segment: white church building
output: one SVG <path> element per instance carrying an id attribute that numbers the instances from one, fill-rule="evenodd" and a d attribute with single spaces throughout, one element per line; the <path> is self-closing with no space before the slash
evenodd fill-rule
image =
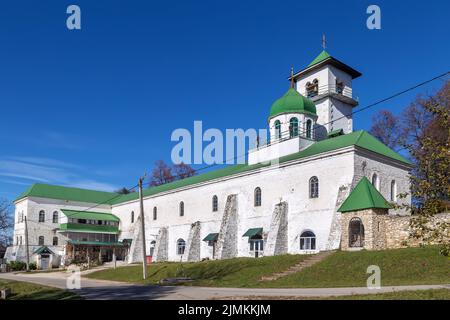
<path id="1" fill-rule="evenodd" d="M 227 167 L 144 190 L 144 204 L 147 257 L 155 261 L 194 261 L 240 257 L 256 257 L 283 254 L 311 253 L 342 248 L 370 248 L 374 232 L 383 233 L 383 223 L 376 226 L 365 218 L 346 219 L 359 210 L 373 209 L 376 214 L 391 216 L 403 215 L 402 211 L 391 209 L 390 203 L 399 202 L 397 194 L 409 192 L 409 178 L 410 162 L 364 131 L 353 131 L 352 109 L 359 104 L 352 91 L 352 81 L 362 74 L 324 51 L 303 70 L 290 74 L 290 87 L 284 95 L 274 102 L 268 113 L 270 141 L 249 151 L 247 163 Z M 34 184 L 15 200 L 14 245 L 7 249 L 6 259 L 24 261 L 26 256 L 25 241 L 25 217 L 28 225 L 29 256 L 42 268 L 84 258 L 111 260 L 113 255 L 130 263 L 142 260 L 142 251 L 138 193 L 120 194 L 41 184 Z"/>

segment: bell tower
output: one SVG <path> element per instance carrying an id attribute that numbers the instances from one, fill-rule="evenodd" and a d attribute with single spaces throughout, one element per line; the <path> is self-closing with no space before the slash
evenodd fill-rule
<path id="1" fill-rule="evenodd" d="M 329 133 L 342 129 L 343 133 L 349 133 L 353 131 L 352 109 L 358 105 L 358 100 L 354 98 L 352 87 L 352 80 L 361 76 L 361 73 L 333 57 L 325 50 L 325 39 L 323 39 L 323 51 L 305 68 L 289 77 L 290 81 L 294 80 L 296 90 L 302 95 L 312 100 L 316 106 L 317 112 L 317 121 L 315 131 L 317 139 L 325 139 Z"/>

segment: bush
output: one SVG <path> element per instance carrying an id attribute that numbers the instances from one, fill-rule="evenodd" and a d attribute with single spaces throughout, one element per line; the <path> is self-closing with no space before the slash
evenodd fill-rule
<path id="1" fill-rule="evenodd" d="M 11 261 L 9 264 L 9 266 L 10 270 L 15 271 L 21 271 L 26 269 L 26 263 L 21 261 Z"/>
<path id="2" fill-rule="evenodd" d="M 29 270 L 36 270 L 37 268 L 37 266 L 35 262 L 33 262 L 29 264 Z"/>

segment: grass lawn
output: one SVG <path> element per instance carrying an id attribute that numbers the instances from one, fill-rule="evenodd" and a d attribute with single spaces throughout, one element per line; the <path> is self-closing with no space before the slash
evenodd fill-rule
<path id="1" fill-rule="evenodd" d="M 239 258 L 223 260 L 207 261 L 191 263 L 156 263 L 148 265 L 148 277 L 145 283 L 155 283 L 164 278 L 182 277 L 185 276 L 190 277 L 196 280 L 188 285 L 209 286 L 244 287 L 256 285 L 261 276 L 285 270 L 294 265 L 303 259 L 308 257 L 304 255 L 283 255 L 274 257 L 266 257 L 257 259 L 251 258 Z M 142 276 L 142 265 L 135 265 L 97 271 L 86 275 L 86 277 L 99 279 L 143 283 Z"/>
<path id="2" fill-rule="evenodd" d="M 450 300 L 450 289 L 433 289 L 431 290 L 400 291 L 388 293 L 343 296 L 321 297 L 304 297 L 294 296 L 290 297 L 282 296 L 284 297 L 278 296 L 271 297 L 263 296 L 234 297 L 229 299 L 242 300 L 290 300 Z M 223 300 L 228 300 L 228 298 L 224 298 Z"/>
<path id="3" fill-rule="evenodd" d="M 436 247 L 425 247 L 423 248 L 412 248 L 378 251 L 359 251 L 355 252 L 339 251 L 313 266 L 305 269 L 298 273 L 270 282 L 260 285 L 266 287 L 329 287 L 366 286 L 366 281 L 369 276 L 366 272 L 368 265 L 376 265 L 380 267 L 381 271 L 381 286 L 424 284 L 450 284 L 450 259 L 439 254 L 439 249 Z"/>
<path id="4" fill-rule="evenodd" d="M 82 299 L 74 293 L 67 291 L 51 287 L 25 282 L 16 281 L 0 279 L 0 288 L 10 288 L 12 295 L 6 300 L 67 300 Z"/>
<path id="5" fill-rule="evenodd" d="M 446 284 L 450 284 L 450 259 L 439 254 L 438 247 L 426 247 L 424 248 L 410 248 L 380 251 L 360 251 L 356 252 L 338 251 L 312 267 L 306 268 L 300 272 L 273 281 L 259 282 L 261 276 L 285 270 L 299 261 L 309 257 L 304 255 L 286 255 L 256 259 L 248 258 L 240 258 L 192 263 L 182 263 L 183 269 L 180 263 L 156 263 L 148 267 L 148 283 L 155 283 L 163 278 L 186 276 L 196 280 L 186 284 L 204 286 L 241 287 L 344 287 L 353 286 L 357 287 L 366 286 L 366 281 L 369 276 L 366 272 L 368 265 L 378 265 L 381 269 L 381 285 Z M 142 283 L 142 265 L 135 265 L 121 268 L 103 270 L 91 273 L 86 277 L 101 279 Z"/>

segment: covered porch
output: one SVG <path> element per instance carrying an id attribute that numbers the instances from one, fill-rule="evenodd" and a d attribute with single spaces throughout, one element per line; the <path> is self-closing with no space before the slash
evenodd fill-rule
<path id="1" fill-rule="evenodd" d="M 111 262 L 119 260 L 125 260 L 128 251 L 128 247 L 125 243 L 119 242 L 106 242 L 86 241 L 68 240 L 65 248 L 66 264 L 75 263 L 101 264 L 107 262 Z"/>

